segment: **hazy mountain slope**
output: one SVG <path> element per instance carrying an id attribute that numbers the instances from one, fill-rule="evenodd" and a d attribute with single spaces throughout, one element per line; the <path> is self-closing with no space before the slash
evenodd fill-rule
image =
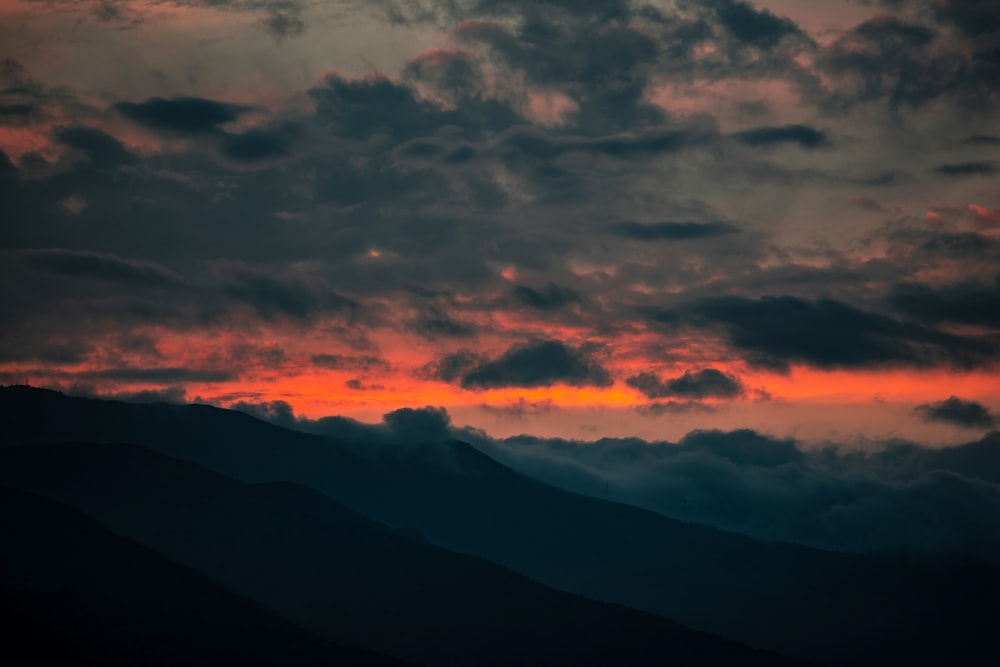
<path id="1" fill-rule="evenodd" d="M 558 592 L 481 559 L 460 555 L 406 538 L 351 511 L 313 490 L 287 483 L 247 485 L 187 463 L 170 459 L 136 446 L 69 444 L 0 449 L 0 481 L 79 507 L 122 532 L 285 614 L 289 618 L 344 643 L 360 645 L 434 665 L 605 665 L 609 664 L 654 665 L 676 662 L 687 665 L 784 664 L 785 660 L 689 629 L 659 617 Z"/>
<path id="2" fill-rule="evenodd" d="M 520 475 L 462 443 L 416 443 L 407 447 L 333 441 L 281 429 L 239 413 L 200 406 L 139 405 L 65 397 L 54 392 L 13 388 L 0 392 L 7 441 L 50 442 L 62 439 L 118 439 L 139 442 L 166 454 L 190 460 L 248 481 L 295 480 L 319 490 L 361 512 L 389 524 L 416 528 L 435 544 L 488 558 L 559 588 L 651 611 L 724 636 L 825 662 L 880 665 L 893 660 L 925 665 L 954 660 L 968 664 L 991 664 L 989 657 L 998 647 L 988 619 L 1000 616 L 1000 579 L 995 569 L 972 562 L 919 563 L 834 553 L 766 542 L 668 519 L 654 513 L 565 492 Z"/>
<path id="3" fill-rule="evenodd" d="M 10 665 L 52 665 L 56 664 L 176 666 L 221 664 L 313 666 L 328 665 L 392 665 L 404 663 L 357 649 L 341 648 L 306 634 L 266 608 L 227 589 L 195 571 L 115 533 L 76 509 L 15 489 L 0 487 L 0 530 L 4 545 L 0 552 L 0 617 L 4 618 L 0 641 L 0 655 Z"/>

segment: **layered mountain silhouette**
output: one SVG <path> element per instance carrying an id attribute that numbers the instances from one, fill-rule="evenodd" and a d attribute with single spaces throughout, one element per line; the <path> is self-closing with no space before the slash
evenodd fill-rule
<path id="1" fill-rule="evenodd" d="M 395 445 L 329 439 L 286 430 L 238 413 L 205 406 L 145 405 L 67 397 L 58 393 L 19 387 L 0 391 L 4 442 L 21 444 L 77 441 L 138 443 L 163 454 L 194 462 L 246 482 L 295 481 L 374 519 L 422 535 L 433 544 L 488 559 L 556 588 L 653 612 L 719 635 L 828 664 L 993 664 L 999 645 L 992 626 L 1000 611 L 1000 575 L 994 567 L 972 561 L 926 561 L 836 553 L 758 540 L 673 520 L 644 510 L 569 493 L 520 475 L 461 442 L 417 442 Z"/>
<path id="2" fill-rule="evenodd" d="M 272 607 L 287 618 L 332 640 L 378 649 L 429 665 L 657 665 L 671 662 L 688 665 L 749 665 L 792 664 L 784 659 L 680 626 L 657 616 L 558 592 L 482 559 L 457 554 L 403 536 L 344 507 L 317 492 L 291 483 L 244 484 L 189 463 L 158 455 L 136 445 L 66 444 L 10 448 L 0 451 L 0 483 L 78 507 L 115 530 L 205 574 L 229 588 Z M 73 549 L 49 553 L 48 560 L 75 559 Z M 174 598 L 187 594 L 178 588 Z M 42 520 L 34 530 L 44 531 Z"/>
<path id="3" fill-rule="evenodd" d="M 236 594 L 199 573 L 115 533 L 76 509 L 15 489 L 0 487 L 0 530 L 4 545 L 0 552 L 0 615 L 4 618 L 0 635 L 0 655 L 8 665 L 147 665 L 161 667 L 226 664 L 319 667 L 325 665 L 388 667 L 405 663 L 358 649 L 340 647 L 307 634 L 260 604 Z"/>

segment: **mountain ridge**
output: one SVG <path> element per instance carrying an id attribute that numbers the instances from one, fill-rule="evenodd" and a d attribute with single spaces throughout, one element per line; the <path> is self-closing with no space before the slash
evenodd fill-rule
<path id="1" fill-rule="evenodd" d="M 891 660 L 927 665 L 959 656 L 966 664 L 992 664 L 986 656 L 998 654 L 997 641 L 991 641 L 981 619 L 999 615 L 1000 577 L 996 568 L 973 561 L 914 562 L 904 558 L 837 553 L 750 538 L 664 517 L 650 511 L 567 492 L 522 475 L 470 447 L 448 443 L 388 444 L 347 442 L 294 432 L 210 406 L 137 405 L 25 391 L 0 392 L 0 412 L 9 428 L 0 440 L 20 433 L 23 440 L 45 442 L 75 433 L 82 440 L 106 437 L 136 442 L 171 456 L 190 460 L 247 482 L 295 480 L 387 525 L 415 530 L 432 542 L 454 551 L 483 557 L 559 589 L 656 613 L 701 630 L 819 662 L 879 665 Z"/>

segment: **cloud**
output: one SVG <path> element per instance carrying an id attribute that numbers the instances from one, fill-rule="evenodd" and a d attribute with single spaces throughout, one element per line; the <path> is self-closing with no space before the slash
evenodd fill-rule
<path id="1" fill-rule="evenodd" d="M 944 332 L 870 312 L 830 299 L 810 301 L 789 296 L 752 299 L 734 296 L 701 299 L 670 310 L 653 311 L 652 319 L 669 327 L 680 325 L 718 332 L 752 364 L 777 370 L 786 369 L 789 364 L 802 363 L 823 368 L 858 368 L 895 366 L 928 367 L 939 365 L 970 368 L 993 364 L 1000 358 L 1000 347 L 990 339 Z"/>
<path id="2" fill-rule="evenodd" d="M 300 9 L 292 3 L 284 2 L 287 8 L 271 9 L 259 20 L 259 25 L 277 39 L 283 39 L 302 36 L 307 26 L 300 14 Z"/>
<path id="3" fill-rule="evenodd" d="M 932 323 L 948 323 L 977 325 L 1000 328 L 1000 310 L 996 306 L 1000 301 L 1000 277 L 992 284 L 963 283 L 935 288 L 929 285 L 918 283 L 908 283 L 895 286 L 889 294 L 889 301 L 897 311 L 920 321 Z"/>
<path id="4" fill-rule="evenodd" d="M 90 278 L 109 282 L 150 287 L 183 286 L 185 282 L 180 277 L 154 262 L 145 261 L 125 260 L 110 254 L 54 248 L 55 249 L 24 250 L 7 252 L 8 258 L 40 270 L 77 278 Z"/>
<path id="5" fill-rule="evenodd" d="M 650 399 L 671 398 L 703 399 L 708 398 L 735 398 L 745 394 L 745 389 L 741 381 L 735 376 L 711 368 L 707 368 L 696 372 L 687 371 L 681 376 L 663 381 L 653 373 L 644 372 L 627 379 L 626 383 Z"/>
<path id="6" fill-rule="evenodd" d="M 1000 10 L 989 3 L 983 3 L 976 0 L 938 0 L 933 6 L 935 17 L 939 20 L 951 23 L 959 28 L 969 35 L 978 36 L 994 32 L 1000 30 Z"/>
<path id="7" fill-rule="evenodd" d="M 449 431 L 451 424 L 450 417 L 445 409 L 440 407 L 426 407 L 421 409 L 405 408 L 395 410 L 384 415 L 383 420 L 385 424 L 396 438 L 415 444 L 426 441 L 435 442 L 446 441 L 450 438 Z"/>
<path id="8" fill-rule="evenodd" d="M 612 227 L 614 233 L 633 240 L 642 241 L 656 241 L 667 240 L 676 241 L 702 239 L 740 233 L 740 228 L 732 223 L 724 221 L 712 221 L 703 223 L 691 222 L 664 222 L 654 223 L 624 222 Z"/>
<path id="9" fill-rule="evenodd" d="M 54 132 L 56 140 L 67 146 L 81 151 L 86 154 L 90 161 L 96 165 L 124 165 L 133 164 L 138 161 L 137 157 L 117 139 L 97 129 L 83 126 L 59 128 Z"/>
<path id="10" fill-rule="evenodd" d="M 366 372 L 381 371 L 387 371 L 391 368 L 389 363 L 380 357 L 371 355 L 361 355 L 353 356 L 337 354 L 317 354 L 311 356 L 311 363 L 317 366 L 333 370 L 349 370 Z"/>
<path id="11" fill-rule="evenodd" d="M 493 389 L 507 387 L 538 387 L 562 384 L 573 386 L 607 386 L 613 383 L 608 372 L 595 361 L 591 352 L 583 348 L 575 348 L 557 340 L 541 340 L 513 346 L 495 359 L 482 359 L 467 353 L 447 356 L 437 363 L 437 374 L 439 378 L 448 381 L 459 380 L 462 387 L 468 389 Z"/>
<path id="12" fill-rule="evenodd" d="M 967 428 L 990 428 L 995 424 L 995 420 L 986 406 L 975 401 L 963 400 L 953 396 L 942 401 L 918 405 L 914 410 L 923 420 L 947 423 Z"/>
<path id="13" fill-rule="evenodd" d="M 281 126 L 264 128 L 256 128 L 236 134 L 227 134 L 222 138 L 220 152 L 225 157 L 238 162 L 251 163 L 287 156 L 302 129 L 298 125 L 289 123 Z"/>
<path id="14" fill-rule="evenodd" d="M 992 175 L 998 171 L 996 163 L 989 161 L 976 161 L 970 162 L 943 164 L 935 167 L 935 172 L 948 176 L 973 176 Z"/>
<path id="15" fill-rule="evenodd" d="M 761 48 L 770 48 L 775 46 L 783 37 L 800 33 L 796 24 L 788 18 L 780 17 L 765 9 L 757 9 L 749 3 L 738 0 L 715 0 L 706 4 L 714 5 L 720 24 L 738 40 L 743 43 Z"/>
<path id="16" fill-rule="evenodd" d="M 186 382 L 212 383 L 229 381 L 237 377 L 236 373 L 230 370 L 196 369 L 181 367 L 155 367 L 151 368 L 119 367 L 90 371 L 82 371 L 74 374 L 74 378 L 85 381 L 104 380 L 123 382 L 162 384 L 173 385 Z"/>
<path id="17" fill-rule="evenodd" d="M 195 135 L 218 132 L 222 126 L 235 121 L 243 114 L 251 110 L 249 106 L 219 102 L 207 99 L 191 97 L 181 97 L 168 99 L 155 97 L 139 103 L 119 102 L 113 107 L 123 116 L 139 124 L 156 131 Z"/>
<path id="18" fill-rule="evenodd" d="M 407 329 L 427 339 L 434 340 L 440 338 L 468 338 L 476 336 L 476 328 L 469 324 L 457 320 L 440 308 L 432 306 L 424 307 L 416 319 L 407 322 Z"/>
<path id="19" fill-rule="evenodd" d="M 520 396 L 516 401 L 500 404 L 484 404 L 479 407 L 487 413 L 496 415 L 502 419 L 517 420 L 523 420 L 529 417 L 535 417 L 552 413 L 557 409 L 552 400 L 548 399 L 541 401 L 530 401 Z"/>
<path id="20" fill-rule="evenodd" d="M 980 104 L 990 85 L 983 80 L 979 67 L 969 60 L 968 50 L 939 44 L 937 30 L 910 19 L 886 14 L 880 14 L 860 23 L 828 46 L 818 59 L 818 65 L 838 83 L 826 103 L 836 107 L 849 106 L 859 102 L 887 99 L 890 109 L 905 107 L 918 108 L 937 98 L 953 96 L 970 104 Z"/>
<path id="21" fill-rule="evenodd" d="M 224 289 L 227 295 L 237 302 L 251 306 L 261 318 L 268 321 L 283 317 L 299 320 L 309 320 L 323 313 L 353 313 L 359 308 L 358 303 L 335 292 L 324 285 L 312 285 L 300 278 L 277 276 L 263 270 L 251 267 L 235 267 L 226 277 Z"/>
<path id="22" fill-rule="evenodd" d="M 681 520 L 707 524 L 768 540 L 788 541 L 838 551 L 879 551 L 940 554 L 966 553 L 993 559 L 1000 558 L 1000 541 L 994 527 L 1000 516 L 1000 440 L 995 432 L 976 442 L 948 448 L 932 448 L 904 442 L 872 443 L 866 450 L 833 445 L 815 446 L 744 429 L 735 431 L 695 430 L 676 443 L 629 438 L 580 441 L 522 435 L 496 440 L 471 431 L 454 434 L 518 471 L 572 491 L 637 505 Z"/>
<path id="23" fill-rule="evenodd" d="M 743 144 L 754 147 L 765 147 L 787 143 L 794 143 L 805 149 L 812 149 L 829 146 L 831 142 L 826 133 L 808 126 L 795 124 L 794 125 L 752 128 L 735 134 L 736 139 Z"/>
<path id="24" fill-rule="evenodd" d="M 366 424 L 342 417 L 296 418 L 287 403 L 238 404 L 233 407 L 287 427 L 338 439 L 339 446 L 355 447 L 387 464 L 394 456 L 427 455 L 444 467 L 457 469 L 451 442 L 464 441 L 516 470 L 567 490 L 632 504 L 682 520 L 711 525 L 768 540 L 781 540 L 841 551 L 880 551 L 939 554 L 965 553 L 993 559 L 1000 558 L 1000 538 L 995 529 L 1000 513 L 1000 434 L 990 433 L 980 440 L 952 447 L 930 447 L 902 441 L 873 442 L 862 448 L 830 443 L 811 444 L 750 430 L 694 430 L 676 442 L 617 437 L 588 441 L 520 435 L 497 440 L 476 429 L 456 427 L 443 407 L 404 409 L 387 413 L 380 424 Z"/>
<path id="25" fill-rule="evenodd" d="M 522 303 L 538 310 L 550 310 L 563 308 L 570 305 L 582 303 L 582 296 L 575 291 L 550 282 L 545 288 L 539 290 L 525 285 L 516 285 L 513 289 L 514 296 Z"/>

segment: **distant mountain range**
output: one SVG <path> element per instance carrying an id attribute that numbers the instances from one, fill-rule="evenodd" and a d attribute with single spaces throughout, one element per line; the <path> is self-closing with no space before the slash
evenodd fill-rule
<path id="1" fill-rule="evenodd" d="M 717 635 L 826 664 L 994 664 L 1000 641 L 992 628 L 1000 610 L 1000 572 L 992 565 L 970 561 L 928 561 L 843 554 L 762 541 L 670 519 L 644 510 L 569 493 L 520 475 L 461 442 L 419 442 L 395 445 L 329 439 L 286 430 L 236 412 L 196 405 L 136 404 L 69 397 L 44 390 L 14 387 L 0 390 L 1 439 L 12 446 L 57 443 L 134 443 L 252 484 L 248 486 L 132 447 L 18 447 L 0 451 L 0 482 L 77 506 L 111 527 L 336 640 L 361 645 L 430 664 L 465 664 L 495 642 L 519 645 L 520 654 L 499 652 L 493 664 L 564 661 L 568 664 L 639 664 L 645 659 L 693 664 L 720 660 L 728 664 L 777 663 L 777 656 L 750 652 L 651 616 L 558 594 L 488 563 L 439 550 L 422 541 L 492 561 L 557 589 L 652 612 Z M 375 628 L 391 617 L 394 627 L 378 636 Z M 485 602 L 470 606 L 464 591 Z"/>
<path id="2" fill-rule="evenodd" d="M 0 449 L 0 483 L 78 507 L 114 530 L 203 573 L 232 590 L 266 604 L 294 622 L 337 642 L 377 649 L 430 665 L 658 665 L 672 660 L 692 665 L 775 664 L 783 660 L 686 628 L 656 616 L 561 593 L 481 559 L 460 555 L 398 534 L 305 487 L 289 483 L 243 484 L 192 464 L 165 457 L 135 445 L 67 444 Z M 61 558 L 72 558 L 73 551 L 59 551 Z"/>

